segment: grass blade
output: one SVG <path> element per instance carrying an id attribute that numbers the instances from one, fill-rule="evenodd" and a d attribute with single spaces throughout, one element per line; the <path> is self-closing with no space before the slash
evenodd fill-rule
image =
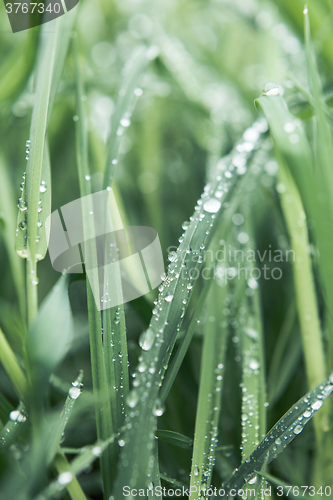
<path id="1" fill-rule="evenodd" d="M 280 454 L 283 450 L 297 435 L 301 433 L 304 427 L 322 406 L 324 402 L 333 390 L 333 373 L 329 378 L 298 401 L 274 426 L 268 433 L 265 438 L 246 461 L 236 470 L 231 478 L 222 485 L 228 491 L 233 488 L 241 489 L 245 482 L 252 480 L 265 464 L 269 464 L 276 456 Z"/>

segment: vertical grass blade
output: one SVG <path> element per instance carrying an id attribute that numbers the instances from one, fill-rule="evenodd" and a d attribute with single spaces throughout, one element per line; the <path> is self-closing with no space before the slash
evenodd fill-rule
<path id="1" fill-rule="evenodd" d="M 221 288 L 214 281 L 208 297 L 207 308 L 208 318 L 213 319 L 208 321 L 205 328 L 201 366 L 201 370 L 195 432 L 193 450 L 190 485 L 191 491 L 190 500 L 200 497 L 200 491 L 210 489 L 212 472 L 215 459 L 215 451 L 218 441 L 218 426 L 220 418 L 221 399 L 228 334 L 228 329 L 221 326 L 224 318 L 222 308 L 226 294 L 226 288 Z"/>

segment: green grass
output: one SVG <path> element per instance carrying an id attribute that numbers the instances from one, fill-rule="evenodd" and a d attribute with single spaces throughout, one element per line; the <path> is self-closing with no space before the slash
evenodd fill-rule
<path id="1" fill-rule="evenodd" d="M 212 497 L 214 489 L 238 490 L 238 498 L 285 498 L 330 496 L 333 485 L 332 375 L 333 357 L 332 174 L 332 3 L 312 0 L 306 8 L 301 2 L 207 2 L 195 1 L 151 3 L 81 0 L 77 9 L 53 22 L 16 35 L 11 33 L 3 4 L 0 10 L 0 499 L 41 500 L 56 498 L 78 500 L 119 500 L 123 498 L 160 498 L 157 488 L 188 490 L 190 500 Z M 158 288 L 131 302 L 98 311 L 93 293 L 99 280 L 97 269 L 89 274 L 60 274 L 53 270 L 47 252 L 49 233 L 47 216 L 68 202 L 111 187 L 124 223 L 129 226 L 151 226 L 159 233 L 166 271 Z M 111 274 L 105 268 L 100 300 L 123 296 L 120 265 Z M 85 244 L 85 262 L 87 269 L 97 268 L 96 246 Z M 84 206 L 83 229 L 86 240 L 95 234 L 89 207 Z M 117 261 L 117 247 L 111 246 L 111 256 Z M 113 217 L 110 207 L 105 207 L 106 216 Z"/>

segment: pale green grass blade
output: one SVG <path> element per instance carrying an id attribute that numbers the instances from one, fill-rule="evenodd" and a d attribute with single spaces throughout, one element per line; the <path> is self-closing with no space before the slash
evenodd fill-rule
<path id="1" fill-rule="evenodd" d="M 35 46 L 38 35 L 38 29 L 32 29 L 27 32 L 27 39 L 22 51 L 22 45 L 18 44 L 12 51 L 2 64 L 0 70 L 0 104 L 7 100 L 13 101 L 24 86 L 34 60 L 35 54 Z"/>
<path id="2" fill-rule="evenodd" d="M 111 444 L 115 443 L 115 441 L 119 436 L 119 434 L 111 435 L 108 440 L 104 441 L 99 440 L 94 444 L 84 448 L 76 458 L 72 460 L 66 469 L 64 468 L 58 478 L 54 481 L 41 493 L 45 500 L 53 498 L 57 495 L 61 494 L 74 477 L 78 476 L 94 462 L 98 458 L 104 453 Z M 33 499 L 38 500 L 38 496 Z"/>
<path id="3" fill-rule="evenodd" d="M 300 434 L 305 426 L 322 406 L 324 402 L 333 390 L 333 373 L 331 376 L 319 386 L 312 391 L 308 393 L 295 404 L 274 426 L 268 433 L 265 438 L 246 461 L 236 470 L 230 479 L 222 485 L 228 491 L 232 488 L 241 489 L 245 482 L 253 480 L 256 475 L 256 472 L 260 472 L 264 465 L 268 464 L 282 452 L 284 448 Z"/>
<path id="4" fill-rule="evenodd" d="M 84 493 L 76 477 L 74 475 L 69 483 L 66 484 L 66 488 L 72 500 L 88 500 Z M 64 456 L 60 454 L 56 456 L 55 463 L 60 478 L 63 477 L 62 481 L 66 480 L 66 476 L 69 466 L 68 462 Z M 58 481 L 59 483 L 59 478 Z"/>
<path id="5" fill-rule="evenodd" d="M 90 347 L 91 365 L 96 417 L 97 435 L 100 440 L 107 440 L 114 432 L 110 402 L 110 393 L 111 389 L 107 375 L 102 337 L 101 313 L 97 309 L 92 290 L 93 286 L 95 290 L 99 290 L 98 278 L 96 245 L 93 243 L 85 246 L 85 263 L 94 271 L 90 278 L 86 280 L 87 293 Z M 76 132 L 76 151 L 81 198 L 91 194 L 91 179 L 89 167 L 87 132 L 85 125 L 85 111 L 83 102 L 81 98 L 84 93 L 83 83 L 78 62 L 76 66 L 76 86 L 78 117 Z M 115 447 L 112 442 L 110 447 L 101 454 L 101 468 L 105 499 L 110 497 L 112 490 L 112 477 L 110 473 L 115 467 Z M 90 235 L 94 234 L 93 222 L 84 218 L 83 223 L 84 235 Z M 90 282 L 91 278 L 95 281 L 94 286 Z"/>
<path id="6" fill-rule="evenodd" d="M 207 306 L 207 313 L 209 318 L 214 318 L 214 322 L 208 321 L 205 329 L 201 365 L 201 370 L 198 401 L 197 408 L 190 483 L 191 490 L 190 499 L 197 499 L 199 489 L 210 489 L 214 458 L 218 437 L 218 427 L 220 416 L 225 359 L 227 350 L 228 328 L 220 326 L 224 318 L 221 307 L 224 302 L 227 292 L 226 287 L 222 288 L 214 282 L 210 290 Z"/>
<path id="7" fill-rule="evenodd" d="M 26 173 L 25 189 L 26 197 L 23 201 L 28 209 L 24 209 L 26 219 L 22 229 L 26 240 L 25 245 L 26 255 L 21 255 L 29 259 L 27 267 L 27 283 L 28 321 L 31 322 L 37 311 L 37 294 L 36 285 L 38 281 L 37 277 L 36 262 L 45 257 L 47 247 L 46 234 L 39 235 L 39 203 L 41 196 L 50 188 L 42 177 L 43 169 L 46 130 L 51 111 L 54 98 L 61 73 L 68 42 L 68 35 L 64 34 L 63 25 L 69 30 L 71 25 L 69 21 L 73 20 L 72 13 L 54 20 L 55 32 L 48 32 L 48 25 L 44 25 L 42 29 L 42 41 L 39 46 L 40 50 L 37 58 L 35 100 L 32 117 L 29 137 L 30 143 Z M 21 241 L 21 233 L 17 248 L 22 254 Z M 49 206 L 50 201 L 46 201 L 45 206 Z M 40 254 L 38 249 L 43 250 Z"/>
<path id="8" fill-rule="evenodd" d="M 144 47 L 136 50 L 132 57 L 128 62 L 124 70 L 127 75 L 123 82 L 119 93 L 115 111 L 112 118 L 111 129 L 107 145 L 108 150 L 103 185 L 104 189 L 112 185 L 115 173 L 116 166 L 118 162 L 118 152 L 120 141 L 125 129 L 130 125 L 130 121 L 135 101 L 135 90 L 138 86 L 139 79 L 147 66 L 156 55 L 152 50 Z"/>
<path id="9" fill-rule="evenodd" d="M 13 250 L 15 245 L 16 209 L 15 211 L 14 204 L 15 196 L 13 192 L 12 184 L 8 175 L 7 168 L 4 157 L 0 157 L 0 210 L 5 216 L 4 226 L 1 232 L 5 243 L 14 281 L 16 287 L 16 291 L 19 301 L 19 307 L 22 318 L 25 318 L 25 297 L 24 292 L 25 286 L 23 264 Z"/>
<path id="10" fill-rule="evenodd" d="M 0 360 L 3 367 L 12 383 L 17 394 L 20 399 L 24 399 L 27 393 L 27 381 L 25 376 L 17 360 L 17 359 L 1 329 L 0 330 Z"/>

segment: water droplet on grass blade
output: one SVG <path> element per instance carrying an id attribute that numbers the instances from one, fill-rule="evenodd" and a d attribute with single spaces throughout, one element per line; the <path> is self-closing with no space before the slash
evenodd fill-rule
<path id="1" fill-rule="evenodd" d="M 58 483 L 61 485 L 66 485 L 71 482 L 73 478 L 73 474 L 72 473 L 68 471 L 69 472 L 64 472 L 59 475 L 58 479 Z"/>
<path id="2" fill-rule="evenodd" d="M 139 344 L 141 348 L 145 351 L 149 351 L 153 345 L 155 339 L 155 335 L 154 331 L 150 328 L 149 328 L 144 332 L 142 333 L 139 339 Z"/>
<path id="3" fill-rule="evenodd" d="M 76 399 L 80 396 L 81 392 L 80 388 L 78 387 L 72 387 L 71 389 L 70 387 L 69 394 L 70 398 L 75 400 Z"/>
<path id="4" fill-rule="evenodd" d="M 208 212 L 209 213 L 217 213 L 221 206 L 221 202 L 218 199 L 214 198 L 210 198 L 210 199 L 205 202 L 204 201 L 203 207 L 204 211 Z"/>
<path id="5" fill-rule="evenodd" d="M 139 397 L 137 392 L 136 390 L 132 390 L 128 395 L 127 399 L 127 403 L 130 408 L 134 408 L 138 402 L 139 401 Z"/>

